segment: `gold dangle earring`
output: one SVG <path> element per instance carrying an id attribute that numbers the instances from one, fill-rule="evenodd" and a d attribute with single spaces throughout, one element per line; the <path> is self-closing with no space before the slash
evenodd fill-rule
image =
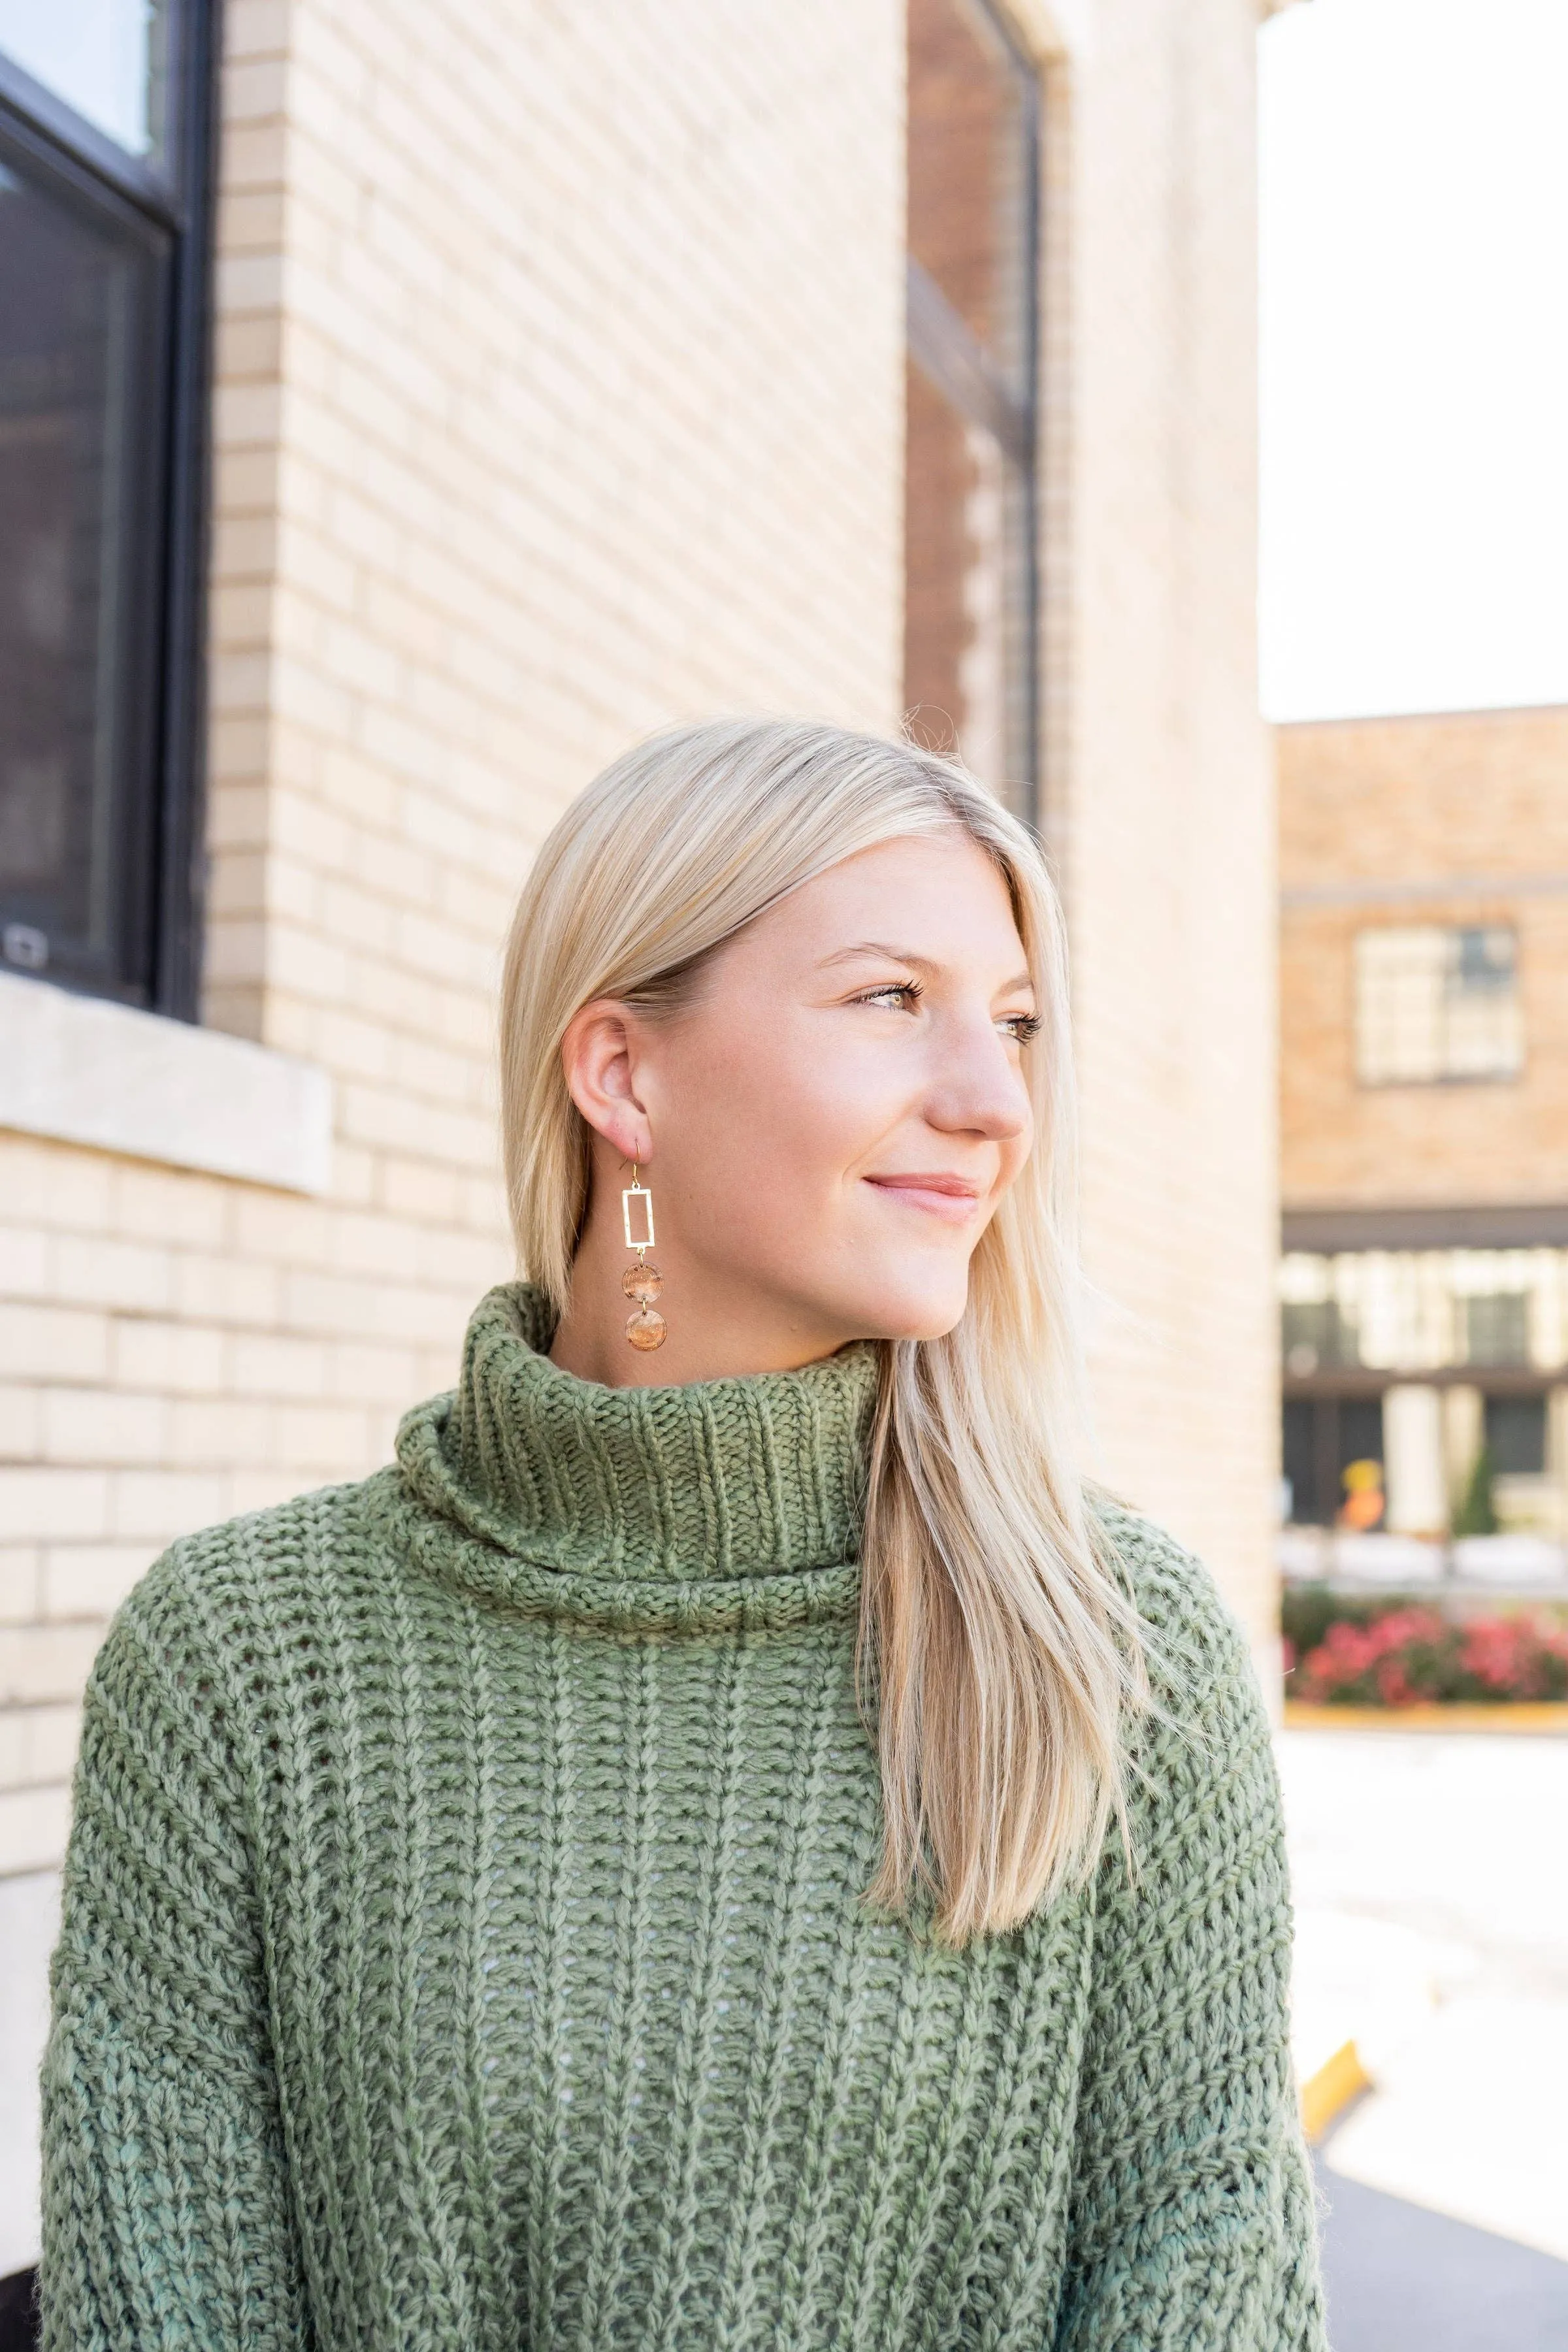
<path id="1" fill-rule="evenodd" d="M 651 1191 L 638 1181 L 638 1164 L 634 1161 L 632 1185 L 622 1192 L 624 1233 L 627 1248 L 637 1252 L 637 1263 L 627 1266 L 622 1276 L 623 1294 L 637 1304 L 625 1327 L 628 1344 L 643 1352 L 661 1347 L 667 1336 L 667 1323 L 652 1303 L 662 1294 L 663 1278 L 658 1268 L 647 1263 L 647 1252 L 656 1242 Z M 640 1202 L 641 1238 L 633 1236 L 633 1202 Z"/>

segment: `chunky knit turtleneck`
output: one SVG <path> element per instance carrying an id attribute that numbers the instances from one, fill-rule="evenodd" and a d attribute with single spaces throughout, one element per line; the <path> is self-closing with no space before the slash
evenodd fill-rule
<path id="1" fill-rule="evenodd" d="M 1082 1892 L 960 1953 L 862 1904 L 881 1830 L 876 1758 L 853 1693 L 858 1519 L 876 1352 L 864 1346 L 789 1375 L 613 1392 L 552 1368 L 539 1296 L 517 1285 L 489 1294 L 471 1321 L 459 1388 L 406 1416 L 395 1467 L 177 1544 L 136 1588 L 100 1653 L 88 1696 L 46 2072 L 45 2341 L 51 2352 L 558 2352 L 1071 2347 L 1071 2352 L 1321 2352 L 1312 2221 L 1284 2043 L 1289 1913 L 1268 1728 L 1236 1634 L 1199 1566 L 1140 1520 L 1110 1519 L 1169 1677 L 1136 1732 L 1133 1885 L 1114 1847 Z"/>
<path id="2" fill-rule="evenodd" d="M 868 1343 L 794 1373 L 647 1389 L 611 1390 L 557 1370 L 544 1353 L 553 1331 L 545 1300 L 527 1285 L 492 1291 L 469 1323 L 459 1390 L 407 1415 L 397 1450 L 406 1487 L 428 1513 L 424 1536 L 437 1568 L 514 1607 L 634 1631 L 732 1631 L 853 1613 L 858 1595 L 858 1534 L 866 1442 L 876 1390 L 876 1352 Z"/>

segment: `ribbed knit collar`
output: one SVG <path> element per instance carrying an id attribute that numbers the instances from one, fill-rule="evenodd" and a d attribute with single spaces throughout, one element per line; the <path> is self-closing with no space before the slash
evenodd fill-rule
<path id="1" fill-rule="evenodd" d="M 527 1283 L 490 1290 L 469 1320 L 459 1387 L 409 1412 L 397 1433 L 402 1486 L 415 1507 L 412 1539 L 424 1565 L 505 1602 L 548 1613 L 636 1627 L 711 1628 L 784 1623 L 851 1610 L 858 1596 L 860 1494 L 877 1375 L 877 1349 L 867 1342 L 793 1372 L 648 1388 L 611 1389 L 559 1370 L 547 1358 L 554 1321 L 544 1296 Z"/>

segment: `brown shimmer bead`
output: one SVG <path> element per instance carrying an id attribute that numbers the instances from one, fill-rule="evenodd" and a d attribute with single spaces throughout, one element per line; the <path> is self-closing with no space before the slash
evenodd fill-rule
<path id="1" fill-rule="evenodd" d="M 667 1325 L 662 1316 L 650 1307 L 644 1306 L 627 1318 L 626 1328 L 626 1338 L 632 1346 L 640 1350 L 650 1350 L 662 1345 L 667 1335 Z"/>
<path id="2" fill-rule="evenodd" d="M 644 1264 L 628 1265 L 621 1276 L 624 1296 L 648 1305 L 661 1295 L 664 1286 L 662 1276 L 657 1267 Z"/>

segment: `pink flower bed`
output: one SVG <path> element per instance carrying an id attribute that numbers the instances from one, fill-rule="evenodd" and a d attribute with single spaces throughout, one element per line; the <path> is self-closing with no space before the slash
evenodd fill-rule
<path id="1" fill-rule="evenodd" d="M 1285 1643 L 1289 1696 L 1312 1703 L 1404 1706 L 1434 1702 L 1496 1702 L 1568 1699 L 1568 1630 L 1526 1615 L 1451 1622 L 1430 1607 L 1397 1607 L 1365 1622 L 1335 1622 L 1297 1664 L 1290 1643 Z"/>

